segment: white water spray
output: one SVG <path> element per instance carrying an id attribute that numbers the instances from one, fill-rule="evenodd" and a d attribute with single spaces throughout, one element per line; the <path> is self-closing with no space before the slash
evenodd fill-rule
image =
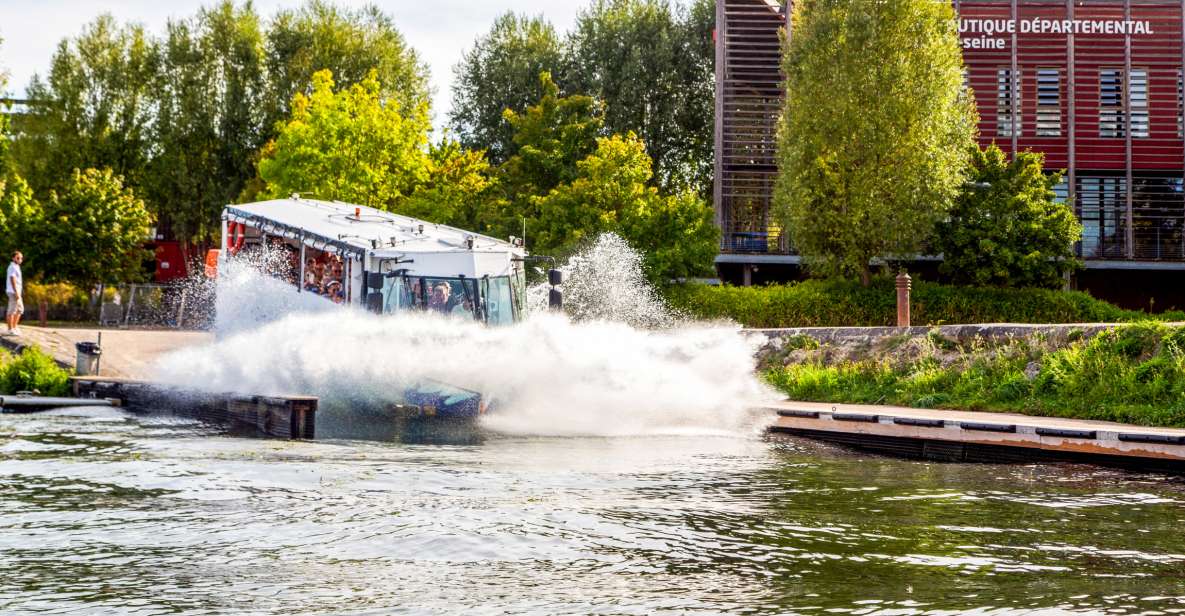
<path id="1" fill-rule="evenodd" d="M 642 268 L 642 256 L 621 237 L 613 233 L 601 234 L 588 248 L 571 257 L 568 262 L 559 268 L 564 274 L 564 310 L 574 321 L 613 321 L 640 328 L 667 328 L 676 325 L 677 319 L 646 280 Z M 547 309 L 547 286 L 532 287 L 530 297 L 532 307 L 539 311 Z"/>
<path id="2" fill-rule="evenodd" d="M 318 297 L 297 295 L 287 284 L 240 269 L 220 277 L 217 328 L 221 338 L 211 345 L 182 350 L 163 358 L 156 376 L 160 381 L 208 391 L 238 391 L 263 394 L 314 394 L 325 400 L 390 400 L 401 385 L 429 378 L 485 393 L 498 407 L 484 419 L 488 429 L 519 434 L 560 435 L 624 435 L 698 431 L 735 431 L 750 428 L 748 408 L 771 394 L 753 375 L 756 341 L 729 327 L 676 326 L 638 274 L 621 276 L 621 247 L 611 239 L 571 261 L 565 291 L 582 322 L 542 311 L 511 327 L 493 327 L 432 314 L 378 315 L 337 307 Z M 592 278 L 579 272 L 584 271 L 619 272 Z M 667 325 L 668 329 L 644 329 L 632 325 Z M 596 297 L 604 298 L 606 307 L 596 308 Z"/>

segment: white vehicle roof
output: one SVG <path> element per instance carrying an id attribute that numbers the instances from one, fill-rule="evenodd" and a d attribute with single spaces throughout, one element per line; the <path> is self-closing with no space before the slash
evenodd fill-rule
<path id="1" fill-rule="evenodd" d="M 301 198 L 288 198 L 237 205 L 228 205 L 223 214 L 229 221 L 244 223 L 268 233 L 305 241 L 309 244 L 325 244 L 325 248 L 372 255 L 379 258 L 421 254 L 485 252 L 508 253 L 523 256 L 526 251 L 508 242 L 445 225 L 441 225 L 364 206 L 340 202 Z M 471 249 L 468 243 L 469 239 L 474 241 Z"/>

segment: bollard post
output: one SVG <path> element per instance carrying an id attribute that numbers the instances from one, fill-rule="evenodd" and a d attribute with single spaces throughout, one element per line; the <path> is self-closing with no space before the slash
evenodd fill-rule
<path id="1" fill-rule="evenodd" d="M 903 269 L 896 278 L 897 302 L 897 327 L 909 328 L 911 324 L 910 305 L 911 278 Z"/>

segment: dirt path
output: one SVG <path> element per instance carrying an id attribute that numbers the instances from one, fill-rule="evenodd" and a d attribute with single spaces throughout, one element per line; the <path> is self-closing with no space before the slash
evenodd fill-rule
<path id="1" fill-rule="evenodd" d="M 21 336 L 5 336 L 0 339 L 1 344 L 11 350 L 28 345 L 35 345 L 53 356 L 55 360 L 64 365 L 74 366 L 76 353 L 75 342 L 98 341 L 98 333 L 102 331 L 102 352 L 100 370 L 101 375 L 134 378 L 147 378 L 151 376 L 152 363 L 157 357 L 179 348 L 206 343 L 212 340 L 212 335 L 206 332 L 159 330 L 137 330 L 119 329 L 40 327 L 21 324 Z"/>

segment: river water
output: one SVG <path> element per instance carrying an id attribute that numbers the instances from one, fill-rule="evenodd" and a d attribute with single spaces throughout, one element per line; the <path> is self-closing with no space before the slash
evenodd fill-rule
<path id="1" fill-rule="evenodd" d="M 519 437 L 490 435 L 470 446 L 348 441 L 291 442 L 234 437 L 181 417 L 96 409 L 0 416 L 0 613 L 169 614 L 543 614 L 1022 613 L 1030 610 L 1161 614 L 1185 612 L 1185 482 L 1179 479 L 1081 466 L 992 466 L 914 462 L 864 455 L 804 441 L 771 439 L 750 433 L 709 432 L 625 437 Z"/>

